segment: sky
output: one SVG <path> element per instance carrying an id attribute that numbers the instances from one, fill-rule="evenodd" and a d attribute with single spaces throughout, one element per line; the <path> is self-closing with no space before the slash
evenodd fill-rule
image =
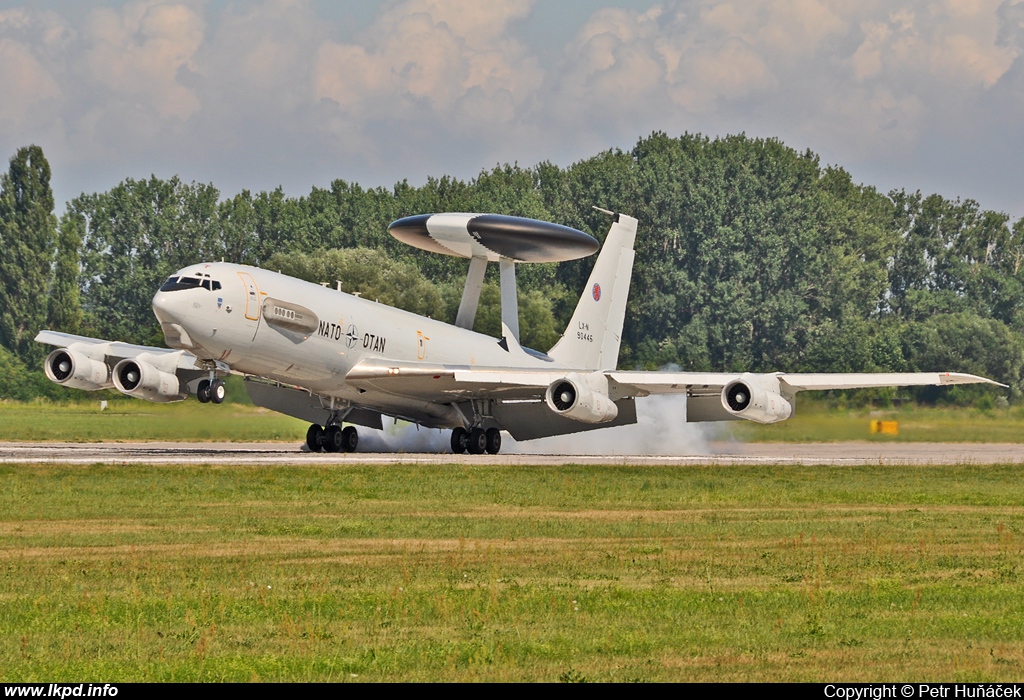
<path id="1" fill-rule="evenodd" d="M 626 150 L 652 131 L 773 137 L 848 170 L 856 180 L 886 192 L 895 187 L 976 200 L 984 207 L 1024 217 L 1024 0 L 678 0 L 390 0 L 343 2 L 320 0 L 77 0 L 0 0 L 0 155 L 8 159 L 21 145 L 39 144 L 50 161 L 57 207 L 83 192 L 105 191 L 126 178 L 171 177 L 214 184 L 224 196 L 279 187 L 294 197 L 339 178 L 371 187 L 449 175 L 468 179 L 499 164 L 550 161 L 563 167 L 612 147 Z"/>

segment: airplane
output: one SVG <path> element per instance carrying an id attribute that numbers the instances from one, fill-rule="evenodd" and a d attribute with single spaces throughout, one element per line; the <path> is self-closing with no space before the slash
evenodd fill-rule
<path id="1" fill-rule="evenodd" d="M 450 429 L 453 453 L 498 454 L 504 431 L 520 441 L 636 423 L 636 400 L 654 394 L 686 394 L 685 422 L 740 420 L 775 423 L 792 417 L 799 391 L 899 386 L 999 383 L 974 375 L 952 372 L 882 373 L 771 373 L 661 372 L 618 370 L 617 363 L 633 266 L 637 218 L 600 209 L 612 218 L 610 230 L 566 330 L 554 347 L 542 352 L 520 346 L 515 265 L 576 259 L 593 253 L 601 246 L 590 234 L 549 222 L 493 214 L 447 213 L 406 217 L 389 225 L 391 235 L 421 249 L 471 260 L 455 325 L 390 307 L 337 290 L 247 265 L 210 261 L 188 266 L 170 275 L 153 297 L 152 306 L 169 348 L 141 346 L 44 330 L 34 340 L 58 347 L 45 358 L 46 377 L 66 387 L 88 390 L 110 389 L 153 402 L 180 401 L 194 394 L 200 402 L 223 403 L 225 375 L 242 374 L 251 400 L 257 405 L 310 422 L 305 443 L 310 451 L 356 452 L 360 436 L 354 425 L 381 430 L 385 416 L 431 428 Z M 492 261 L 500 264 L 502 335 L 499 339 L 472 331 L 486 266 Z"/>

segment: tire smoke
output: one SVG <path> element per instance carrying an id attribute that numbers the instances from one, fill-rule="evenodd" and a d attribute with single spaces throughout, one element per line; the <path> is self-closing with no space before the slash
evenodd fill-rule
<path id="1" fill-rule="evenodd" d="M 502 448 L 502 452 L 530 454 L 597 455 L 659 455 L 672 456 L 705 455 L 713 453 L 708 443 L 722 431 L 715 424 L 685 423 L 686 396 L 682 395 L 661 395 L 638 399 L 636 403 L 638 423 L 634 424 L 522 442 L 517 442 L 509 436 Z"/>
<path id="2" fill-rule="evenodd" d="M 502 453 L 519 454 L 591 455 L 653 455 L 680 456 L 713 454 L 710 440 L 723 438 L 722 427 L 715 424 L 690 424 L 685 422 L 686 397 L 681 395 L 664 395 L 643 398 L 637 401 L 638 423 L 633 425 L 620 426 L 517 443 L 508 433 L 503 433 Z M 400 421 L 386 423 L 383 431 L 359 427 L 359 452 L 382 453 L 450 453 L 450 430 L 431 429 Z"/>
<path id="3" fill-rule="evenodd" d="M 403 453 L 439 453 L 450 452 L 450 430 L 443 430 L 421 427 L 402 421 L 390 422 L 386 418 L 384 430 L 378 430 L 357 426 L 359 437 L 358 452 Z"/>

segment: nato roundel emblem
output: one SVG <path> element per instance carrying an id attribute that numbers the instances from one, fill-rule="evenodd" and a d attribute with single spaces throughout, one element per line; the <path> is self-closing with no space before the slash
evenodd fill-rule
<path id="1" fill-rule="evenodd" d="M 599 283 L 594 283 L 592 291 L 592 295 L 595 301 L 599 301 L 601 297 L 601 288 Z"/>
<path id="2" fill-rule="evenodd" d="M 348 327 L 344 336 L 342 336 L 346 338 L 346 346 L 350 349 L 357 343 L 359 338 L 357 329 L 352 323 Z"/>

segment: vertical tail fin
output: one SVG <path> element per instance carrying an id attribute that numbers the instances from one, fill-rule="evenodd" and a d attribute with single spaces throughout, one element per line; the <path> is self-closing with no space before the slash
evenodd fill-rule
<path id="1" fill-rule="evenodd" d="M 562 337 L 548 353 L 556 361 L 574 368 L 595 370 L 616 369 L 632 272 L 637 219 L 621 214 L 614 214 L 614 221 L 572 318 Z"/>

